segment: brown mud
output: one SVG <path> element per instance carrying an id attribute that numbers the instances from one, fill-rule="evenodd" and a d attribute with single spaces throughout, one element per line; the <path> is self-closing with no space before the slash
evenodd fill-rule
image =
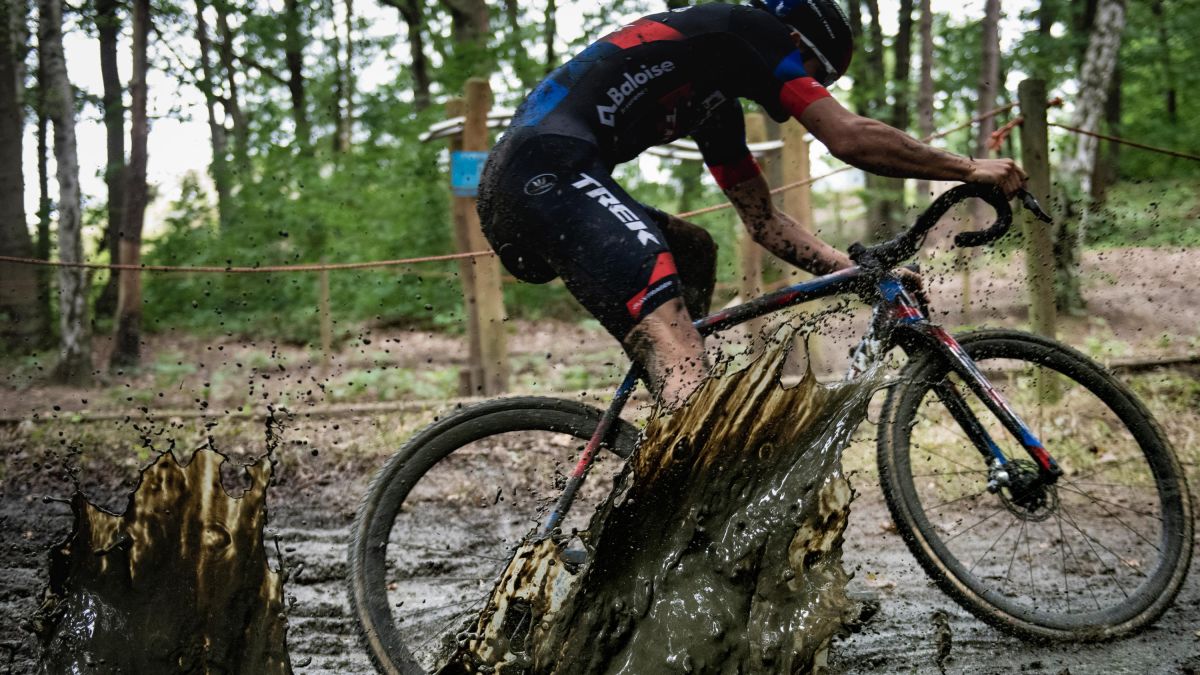
<path id="1" fill-rule="evenodd" d="M 36 640 L 21 624 L 36 611 L 48 579 L 46 552 L 70 533 L 70 505 L 43 497 L 68 497 L 74 479 L 94 503 L 117 512 L 154 453 L 128 448 L 134 438 L 161 444 L 172 434 L 183 448 L 201 446 L 208 438 L 245 464 L 263 447 L 259 426 L 219 415 L 224 410 L 263 408 L 261 395 L 283 391 L 301 402 L 322 376 L 308 349 L 260 344 L 233 337 L 212 340 L 175 335 L 149 335 L 148 353 L 198 363 L 197 371 L 171 379 L 151 371 L 115 380 L 109 392 L 36 385 L 36 365 L 0 375 L 0 415 L 41 418 L 38 424 L 0 426 L 0 617 L 0 673 L 31 673 L 36 667 Z M 852 589 L 880 593 L 883 608 L 862 632 L 835 643 L 830 655 L 831 673 L 936 673 L 939 653 L 947 643 L 946 673 L 1093 673 L 1168 674 L 1200 672 L 1200 556 L 1174 606 L 1146 633 L 1102 645 L 1031 645 L 998 632 L 962 611 L 929 582 L 892 528 L 873 470 L 873 427 L 865 424 L 845 456 L 857 494 L 842 550 Z M 434 412 L 347 416 L 333 421 L 300 419 L 279 451 L 266 536 L 273 565 L 282 557 L 290 571 L 287 594 L 290 651 L 296 673 L 370 673 L 372 668 L 357 639 L 345 596 L 345 559 L 350 521 L 371 476 L 410 433 L 431 420 Z M 1193 250 L 1129 249 L 1086 253 L 1084 267 L 1090 316 L 1062 319 L 1060 338 L 1102 360 L 1195 350 L 1200 329 L 1200 306 L 1193 300 L 1200 264 Z M 619 352 L 602 332 L 550 321 L 514 326 L 513 340 L 521 362 L 515 370 L 543 384 L 554 383 L 544 365 L 565 362 L 578 363 L 577 352 L 606 354 L 580 370 L 591 378 L 586 388 L 606 393 L 624 366 Z M 966 313 L 959 309 L 957 273 L 928 273 L 939 320 L 948 325 L 1020 326 L 1024 319 L 1023 262 L 1015 255 L 981 268 L 974 275 L 975 301 Z M 463 338 L 412 331 L 367 329 L 345 343 L 332 368 L 396 365 L 417 369 L 456 364 Z M 1197 380 L 1193 371 L 1165 371 L 1137 387 L 1176 445 L 1193 487 L 1200 486 Z M 827 332 L 831 340 L 817 371 L 839 372 L 847 344 L 862 331 L 862 320 L 838 320 Z M 200 399 L 216 414 L 208 421 L 171 420 L 156 424 L 139 423 L 137 407 L 191 407 Z M 463 475 L 462 481 L 507 485 L 514 469 L 507 459 Z M 105 409 L 130 412 L 130 420 L 88 425 L 71 425 L 70 410 Z M 493 514 L 481 512 L 459 524 L 463 531 L 482 531 L 494 526 Z M 249 370 L 277 373 L 277 362 L 288 369 L 265 385 L 259 377 L 252 399 L 248 395 Z M 423 551 L 408 551 L 402 563 L 416 567 L 433 562 Z M 1156 399 L 1157 380 L 1172 381 L 1165 398 Z M 936 628 L 933 617 L 939 611 L 947 615 L 946 632 Z M 367 388 L 364 398 L 384 398 L 384 394 Z M 448 548 L 468 548 L 465 542 L 453 540 Z M 464 562 L 451 559 L 450 573 Z M 221 364 L 229 370 L 222 386 Z M 103 357 L 104 339 L 95 341 Z M 1178 388 L 1191 388 L 1190 400 Z"/>
<path id="2" fill-rule="evenodd" d="M 506 570 L 453 664 L 439 672 L 556 673 L 808 673 L 823 664 L 828 643 L 863 612 L 847 595 L 841 552 L 852 492 L 841 471 L 840 453 L 864 416 L 876 379 L 831 387 L 819 386 L 811 373 L 797 386 L 786 388 L 780 383 L 787 350 L 795 330 L 783 329 L 774 344 L 747 367 L 708 380 L 681 408 L 667 415 L 653 415 L 637 450 L 617 479 L 617 488 L 596 512 L 587 531 L 581 534 L 590 558 L 580 571 L 566 571 L 558 546 L 548 540 L 527 540 Z"/>
<path id="3" fill-rule="evenodd" d="M 80 491 L 71 498 L 73 525 L 67 540 L 49 552 L 49 586 L 31 627 L 40 641 L 39 671 L 47 673 L 188 673 L 269 674 L 291 673 L 286 642 L 287 620 L 283 608 L 283 575 L 269 568 L 263 537 L 267 489 L 272 474 L 269 457 L 241 469 L 246 488 L 235 498 L 222 487 L 221 472 L 227 458 L 210 449 L 201 447 L 182 466 L 171 452 L 164 452 L 142 473 L 123 513 L 112 514 L 90 503 Z"/>
<path id="4" fill-rule="evenodd" d="M 874 475 L 868 470 L 849 475 L 856 493 L 842 555 L 852 591 L 868 590 L 881 595 L 881 610 L 859 633 L 835 642 L 830 653 L 830 673 L 850 675 L 902 673 L 936 674 L 939 644 L 932 613 L 945 612 L 953 638 L 945 669 L 950 674 L 999 675 L 1017 672 L 1059 674 L 1064 668 L 1074 675 L 1178 675 L 1200 671 L 1200 556 L 1194 556 L 1190 576 L 1174 606 L 1146 633 L 1101 645 L 1032 645 L 1006 635 L 969 616 L 929 582 L 894 530 Z M 339 429 L 320 423 L 299 421 L 279 450 L 275 484 L 269 488 L 271 511 L 266 533 L 269 554 L 275 559 L 276 545 L 290 572 L 286 592 L 291 658 L 295 672 L 316 675 L 374 672 L 356 634 L 345 593 L 346 553 L 354 510 L 374 471 L 397 446 L 389 426 L 416 426 L 429 420 L 403 419 L 383 426 L 375 416 L 339 420 Z M 72 426 L 41 436 L 35 431 L 0 431 L 0 460 L 6 471 L 0 483 L 0 615 L 10 619 L 0 623 L 0 673 L 27 674 L 36 670 L 36 640 L 20 623 L 36 611 L 47 582 L 46 550 L 62 541 L 72 526 L 68 504 L 43 501 L 44 496 L 68 496 L 70 483 L 59 447 L 78 446 L 87 458 L 77 476 L 92 502 L 117 511 L 136 480 L 138 468 L 151 461 L 115 451 L 134 433 L 125 427 L 105 435 Z M 259 425 L 226 425 L 215 430 L 223 448 L 263 446 Z M 846 454 L 847 464 L 870 466 L 874 450 L 873 429 L 864 424 Z M 492 463 L 488 472 L 471 471 L 470 480 L 495 485 L 509 478 L 510 468 Z M 494 526 L 494 514 L 484 511 L 462 526 L 482 531 Z M 404 553 L 408 565 L 428 562 L 422 550 Z M 175 430 L 182 438 L 202 440 L 205 429 Z M 1191 464 L 1188 475 L 1192 485 L 1200 485 L 1200 472 Z M 450 558 L 453 568 L 467 560 Z"/>

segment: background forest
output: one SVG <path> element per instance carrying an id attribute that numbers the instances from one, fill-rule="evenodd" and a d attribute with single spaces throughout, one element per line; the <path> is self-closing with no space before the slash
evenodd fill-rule
<path id="1" fill-rule="evenodd" d="M 446 253 L 453 250 L 445 142 L 418 142 L 417 135 L 445 117 L 444 104 L 472 75 L 490 78 L 497 107 L 513 107 L 542 76 L 574 52 L 633 16 L 687 3 L 635 0 L 609 2 L 442 0 L 80 0 L 0 0 L 0 255 L 48 260 L 215 266 L 364 261 Z M 860 44 L 851 72 L 834 91 L 849 108 L 922 136 L 1015 100 L 1019 80 L 1041 77 L 1065 103 L 1050 119 L 1189 153 L 1200 152 L 1200 3 L 1184 0 L 1041 0 L 950 3 L 926 0 L 852 0 L 847 7 Z M 0 324 L 7 352 L 68 380 L 85 381 L 98 369 L 139 364 L 144 336 L 177 327 L 198 336 L 241 335 L 303 343 L 314 339 L 318 275 L 144 274 L 124 289 L 108 271 L 58 270 L 0 263 Z M 1078 247 L 1200 246 L 1199 162 L 1109 144 L 1080 144 L 1077 137 L 1052 128 L 1056 208 L 1066 224 L 1057 232 L 1059 257 L 1078 259 Z M 461 296 L 452 263 L 331 274 L 339 337 L 366 325 L 461 330 Z M 866 223 L 896 222 L 928 192 L 924 187 L 862 176 L 815 185 L 818 225 L 839 245 L 886 231 Z M 653 160 L 623 167 L 621 178 L 639 198 L 674 212 L 721 201 L 719 193 L 698 164 Z M 505 284 L 506 309 L 513 318 L 584 317 L 560 285 Z M 156 124 L 179 119 L 207 122 L 207 133 L 176 149 L 153 143 Z M 1004 116 L 949 135 L 936 143 L 975 156 L 989 152 L 981 143 Z M 107 157 L 81 156 L 76 149 L 76 125 L 104 126 Z M 204 145 L 208 165 L 171 182 L 154 180 Z M 733 250 L 734 222 L 727 213 L 702 217 L 727 252 Z M 1060 309 L 1078 311 L 1081 301 L 1068 278 L 1059 285 Z M 815 172 L 837 164 L 814 145 Z M 114 337 L 94 354 L 91 336 Z M 999 151 L 1016 156 L 1015 133 Z M 737 272 L 729 260 L 720 273 L 729 281 Z M 76 80 L 99 81 L 99 88 L 77 86 Z"/>

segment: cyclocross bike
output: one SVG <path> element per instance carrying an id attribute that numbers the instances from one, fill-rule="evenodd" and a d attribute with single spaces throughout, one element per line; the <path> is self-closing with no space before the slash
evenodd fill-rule
<path id="1" fill-rule="evenodd" d="M 1172 602 L 1188 571 L 1193 539 L 1192 507 L 1183 469 L 1161 427 L 1134 393 L 1094 360 L 1049 338 L 1008 330 L 979 330 L 954 337 L 929 320 L 929 310 L 902 286 L 893 270 L 918 251 L 928 231 L 955 203 L 980 197 L 996 210 L 998 220 L 985 231 L 958 233 L 955 244 L 974 247 L 996 241 L 1009 230 L 1013 216 L 1007 200 L 993 188 L 962 184 L 939 197 L 906 233 L 878 246 L 851 246 L 855 267 L 788 287 L 695 321 L 701 334 L 707 335 L 798 304 L 838 295 L 857 295 L 874 308 L 869 331 L 853 354 L 851 376 L 899 347 L 908 359 L 888 388 L 877 431 L 877 463 L 881 487 L 900 535 L 928 574 L 945 593 L 982 620 L 1018 636 L 1040 640 L 1100 640 L 1132 633 L 1157 619 Z M 512 552 L 540 518 L 543 535 L 570 533 L 587 526 L 582 502 L 598 503 L 611 488 L 612 475 L 634 448 L 639 432 L 619 416 L 642 374 L 635 365 L 604 411 L 577 401 L 537 397 L 500 398 L 460 408 L 417 433 L 377 473 L 358 513 L 349 554 L 349 595 L 371 657 L 382 673 L 435 673 L 469 617 L 478 612 Z M 1048 223 L 1033 197 L 1023 193 L 1024 205 Z"/>

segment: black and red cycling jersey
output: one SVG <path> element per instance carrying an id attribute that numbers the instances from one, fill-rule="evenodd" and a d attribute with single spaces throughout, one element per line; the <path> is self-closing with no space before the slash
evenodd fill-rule
<path id="1" fill-rule="evenodd" d="M 649 147 L 690 135 L 698 143 L 707 163 L 723 186 L 750 170 L 740 103 L 742 97 L 756 102 L 777 122 L 799 116 L 809 104 L 830 94 L 804 70 L 803 57 L 790 36 L 791 28 L 766 11 L 747 6 L 708 4 L 650 15 L 605 36 L 559 68 L 533 90 L 513 117 L 512 131 L 526 128 L 588 140 L 598 148 L 602 160 L 613 167 L 636 157 Z"/>
<path id="2" fill-rule="evenodd" d="M 515 113 L 511 126 L 493 149 L 481 177 L 478 206 L 483 230 L 507 269 L 519 278 L 538 284 L 560 276 L 576 298 L 620 340 L 654 309 L 681 295 L 680 274 L 672 255 L 673 242 L 665 213 L 637 202 L 610 176 L 615 165 L 634 159 L 647 148 L 687 136 L 693 137 L 718 183 L 725 189 L 760 174 L 747 146 L 740 98 L 755 101 L 779 122 L 802 114 L 808 105 L 830 94 L 805 72 L 802 55 L 790 36 L 791 28 L 766 11 L 748 6 L 708 4 L 647 16 L 600 39 L 552 73 L 532 91 Z"/>

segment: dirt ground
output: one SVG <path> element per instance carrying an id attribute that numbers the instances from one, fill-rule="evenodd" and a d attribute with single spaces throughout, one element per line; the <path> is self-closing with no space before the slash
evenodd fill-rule
<path id="1" fill-rule="evenodd" d="M 35 646 L 22 624 L 36 608 L 45 576 L 46 548 L 64 537 L 70 525 L 67 507 L 46 497 L 66 497 L 73 479 L 98 503 L 119 510 L 140 466 L 147 464 L 153 452 L 173 446 L 182 454 L 212 438 L 213 445 L 237 458 L 256 455 L 263 449 L 262 423 L 221 413 L 261 410 L 267 401 L 285 400 L 297 414 L 280 449 L 277 481 L 270 494 L 270 533 L 287 568 L 291 652 L 297 673 L 371 672 L 371 667 L 357 639 L 344 588 L 349 524 L 370 478 L 391 451 L 435 414 L 432 410 L 306 418 L 304 410 L 329 403 L 387 400 L 389 394 L 371 386 L 338 399 L 329 393 L 331 378 L 353 378 L 388 367 L 453 371 L 464 352 L 461 338 L 427 333 L 392 331 L 365 334 L 345 345 L 328 371 L 322 371 L 308 350 L 233 339 L 207 340 L 174 336 L 153 337 L 148 351 L 166 366 L 125 377 L 113 376 L 102 389 L 80 390 L 36 385 L 37 365 L 24 364 L 0 375 L 0 464 L 0 616 L 0 672 L 32 672 Z M 830 659 L 834 673 L 937 673 L 933 612 L 947 613 L 953 640 L 947 673 L 1190 673 L 1200 671 L 1200 577 L 1192 574 L 1173 608 L 1144 634 L 1109 644 L 1082 646 L 1033 646 L 1008 637 L 972 618 L 932 586 L 895 533 L 871 471 L 853 477 L 858 492 L 845 545 L 846 567 L 856 571 L 856 585 L 881 594 L 882 611 L 862 632 L 838 643 Z M 1064 320 L 1063 340 L 1105 361 L 1155 354 L 1196 353 L 1200 348 L 1200 303 L 1195 302 L 1191 286 L 1200 275 L 1194 252 L 1138 249 L 1088 254 L 1086 281 L 1092 315 Z M 605 334 L 573 325 L 549 323 L 514 326 L 515 373 L 522 388 L 550 394 L 560 391 L 606 392 L 624 368 L 620 353 Z M 948 326 L 1021 325 L 1023 261 L 997 258 L 973 276 L 974 304 L 963 314 L 958 274 L 928 274 L 939 320 Z M 848 319 L 831 322 L 817 369 L 832 372 L 862 322 Z M 165 418 L 148 422 L 142 410 L 206 410 L 214 414 L 207 419 Z M 79 410 L 129 412 L 128 419 L 76 424 L 73 415 Z M 847 465 L 870 465 L 870 432 L 848 450 Z M 1197 450 L 1193 430 L 1167 425 L 1180 454 Z M 410 386 L 395 398 L 433 398 Z M 1190 484 L 1200 486 L 1200 472 L 1189 464 Z M 1177 376 L 1196 379 L 1195 370 Z"/>

